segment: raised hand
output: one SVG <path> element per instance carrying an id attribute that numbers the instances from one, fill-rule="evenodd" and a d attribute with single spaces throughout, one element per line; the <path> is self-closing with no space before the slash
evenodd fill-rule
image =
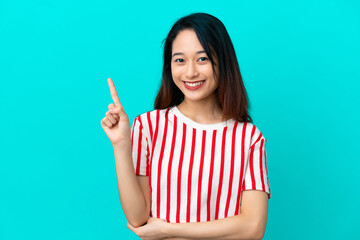
<path id="1" fill-rule="evenodd" d="M 114 104 L 109 104 L 108 107 L 109 110 L 106 112 L 105 116 L 101 121 L 101 125 L 112 144 L 113 145 L 131 144 L 131 139 L 130 135 L 131 129 L 129 119 L 127 114 L 126 114 L 122 105 L 120 102 L 118 95 L 113 82 L 111 78 L 108 78 L 108 83 L 110 90 L 111 95 L 114 102 Z"/>

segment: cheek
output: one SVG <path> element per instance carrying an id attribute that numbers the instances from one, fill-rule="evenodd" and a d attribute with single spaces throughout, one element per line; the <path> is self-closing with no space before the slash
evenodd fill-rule
<path id="1" fill-rule="evenodd" d="M 181 69 L 178 67 L 173 67 L 172 65 L 171 73 L 172 71 L 172 76 L 174 80 L 178 80 L 180 78 L 181 74 Z"/>
<path id="2" fill-rule="evenodd" d="M 213 72 L 212 66 L 209 63 L 208 65 L 200 66 L 202 67 L 198 69 L 202 72 L 202 73 L 206 75 L 206 77 L 210 78 L 214 77 Z"/>
<path id="3" fill-rule="evenodd" d="M 211 77 L 213 84 L 214 85 L 217 87 L 219 84 L 217 77 L 215 73 L 216 72 L 213 72 L 212 68 L 208 73 L 208 77 Z"/>
<path id="4" fill-rule="evenodd" d="M 215 77 L 214 73 L 212 69 L 207 68 L 203 73 L 205 74 L 207 78 L 211 79 L 215 79 Z"/>

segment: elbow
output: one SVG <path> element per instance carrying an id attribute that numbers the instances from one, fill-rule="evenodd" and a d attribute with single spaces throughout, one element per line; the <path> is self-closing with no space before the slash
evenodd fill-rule
<path id="1" fill-rule="evenodd" d="M 128 217 L 127 220 L 127 225 L 129 225 L 129 224 L 135 228 L 141 227 L 142 226 L 146 224 L 149 218 L 149 215 L 142 215 L 144 216 L 134 217 L 136 218 L 132 217 Z"/>
<path id="2" fill-rule="evenodd" d="M 130 224 L 132 226 L 135 228 L 141 227 L 142 226 L 147 223 L 147 219 L 145 220 L 132 219 L 128 219 L 127 224 L 128 228 Z"/>
<path id="3" fill-rule="evenodd" d="M 253 228 L 252 234 L 252 238 L 250 239 L 256 240 L 260 240 L 264 237 L 265 231 L 265 226 L 262 224 L 256 224 Z"/>
<path id="4" fill-rule="evenodd" d="M 141 214 L 139 215 L 133 215 L 125 214 L 125 215 L 127 219 L 127 225 L 129 225 L 129 224 L 135 228 L 141 227 L 142 226 L 146 224 L 149 218 L 150 213 L 150 209 L 148 208 L 146 208 L 146 210 L 137 214 Z"/>
<path id="5" fill-rule="evenodd" d="M 255 240 L 260 240 L 264 237 L 264 233 L 257 233 L 255 234 L 254 234 L 252 239 Z"/>
<path id="6" fill-rule="evenodd" d="M 261 240 L 264 236 L 265 230 L 266 229 L 262 227 L 261 228 L 259 224 L 251 224 L 249 227 L 247 232 L 237 232 L 236 235 L 234 235 L 226 239 L 238 239 L 255 240 Z"/>

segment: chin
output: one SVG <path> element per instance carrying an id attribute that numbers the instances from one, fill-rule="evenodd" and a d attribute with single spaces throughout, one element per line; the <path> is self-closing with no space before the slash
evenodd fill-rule
<path id="1" fill-rule="evenodd" d="M 193 96 L 185 95 L 184 93 L 184 97 L 186 100 L 193 101 L 198 101 L 206 99 L 206 96 L 199 96 L 201 95 L 197 96 Z"/>

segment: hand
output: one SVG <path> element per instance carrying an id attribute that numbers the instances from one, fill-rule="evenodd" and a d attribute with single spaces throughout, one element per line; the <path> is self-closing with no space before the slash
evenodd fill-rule
<path id="1" fill-rule="evenodd" d="M 162 219 L 149 217 L 149 218 L 146 224 L 142 226 L 137 228 L 133 227 L 129 222 L 126 226 L 143 240 L 160 240 L 169 237 L 166 233 L 166 230 L 170 223 L 169 223 Z"/>
<path id="2" fill-rule="evenodd" d="M 109 104 L 108 107 L 109 111 L 106 112 L 105 117 L 101 121 L 101 125 L 112 144 L 115 145 L 123 142 L 130 143 L 131 140 L 130 135 L 131 130 L 128 116 L 125 112 L 123 107 L 120 102 L 118 95 L 113 82 L 111 78 L 108 78 L 108 83 L 110 90 L 111 95 L 113 100 L 115 104 Z"/>

